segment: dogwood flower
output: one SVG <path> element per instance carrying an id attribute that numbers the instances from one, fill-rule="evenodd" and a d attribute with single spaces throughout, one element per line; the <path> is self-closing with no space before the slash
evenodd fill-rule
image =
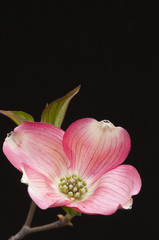
<path id="1" fill-rule="evenodd" d="M 28 185 L 28 191 L 30 196 L 37 205 L 42 209 L 60 206 L 66 206 L 74 209 L 80 212 L 88 214 L 99 214 L 108 215 L 114 213 L 117 209 L 122 208 L 130 209 L 132 205 L 132 196 L 139 193 L 141 186 L 141 181 L 140 176 L 136 169 L 130 165 L 122 164 L 126 158 L 130 150 L 130 137 L 127 131 L 121 127 L 116 127 L 110 122 L 106 120 L 98 122 L 94 119 L 88 118 L 78 120 L 71 124 L 65 132 L 61 129 L 50 124 L 33 122 L 24 122 L 10 133 L 5 140 L 3 147 L 3 151 L 10 162 L 23 174 L 21 181 Z"/>

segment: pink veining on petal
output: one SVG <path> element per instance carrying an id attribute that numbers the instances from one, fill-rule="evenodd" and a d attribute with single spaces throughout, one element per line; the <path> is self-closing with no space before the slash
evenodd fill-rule
<path id="1" fill-rule="evenodd" d="M 64 135 L 63 142 L 64 150 L 70 160 L 71 164 L 70 169 L 71 167 L 72 172 L 76 172 L 80 173 L 83 177 L 88 178 L 94 178 L 95 180 L 108 171 L 116 167 L 123 162 L 126 158 L 130 150 L 130 137 L 126 130 L 120 127 L 116 127 L 108 121 L 103 121 L 99 122 L 94 119 L 86 118 L 87 119 L 82 119 L 75 122 L 69 126 Z"/>
<path id="2" fill-rule="evenodd" d="M 101 214 L 108 215 L 113 213 L 119 208 L 129 209 L 132 205 L 132 196 L 138 194 L 141 187 L 141 180 L 139 174 L 135 168 L 130 165 L 120 165 L 126 158 L 130 150 L 130 137 L 126 130 L 120 127 L 116 127 L 108 121 L 103 121 L 99 122 L 94 119 L 86 118 L 74 122 L 65 132 L 59 128 L 45 123 L 41 123 L 25 122 L 16 128 L 12 134 L 6 138 L 3 147 L 3 151 L 11 163 L 19 170 L 23 173 L 22 182 L 28 184 L 28 191 L 31 197 L 41 209 L 45 209 L 50 207 L 67 206 L 84 213 L 89 214 Z M 87 183 L 88 192 L 84 192 L 85 195 L 80 199 L 69 198 L 65 192 L 60 191 L 59 186 L 60 178 L 69 176 L 69 174 L 75 174 Z"/>
<path id="3" fill-rule="evenodd" d="M 30 196 L 35 203 L 42 209 L 46 209 L 50 207 L 56 207 L 65 205 L 71 201 L 73 201 L 71 199 L 67 199 L 65 195 L 61 194 L 56 187 L 58 185 L 55 181 L 54 183 L 50 181 L 47 177 L 36 171 L 24 164 L 23 165 L 23 174 L 25 174 L 25 180 L 28 182 L 26 182 L 28 185 L 28 191 Z"/>
<path id="4" fill-rule="evenodd" d="M 139 174 L 135 168 L 133 166 L 129 165 L 121 165 L 116 168 L 112 170 L 111 170 L 102 176 L 99 180 L 98 184 L 95 186 L 94 193 L 85 200 L 83 201 L 68 203 L 70 204 L 66 205 L 78 211 L 88 214 L 100 214 L 107 215 L 112 214 L 119 208 L 123 206 L 125 208 L 126 204 L 128 209 L 128 203 L 133 203 L 132 202 L 131 197 L 134 195 L 138 194 L 141 188 L 141 179 Z"/>
<path id="5" fill-rule="evenodd" d="M 43 123 L 24 122 L 24 123 L 17 127 L 12 134 L 8 137 L 6 139 L 3 146 L 3 150 L 8 159 L 18 170 L 22 171 L 22 167 L 23 163 L 27 165 L 36 171 L 40 172 L 46 176 L 51 179 L 58 178 L 62 175 L 66 173 L 69 165 L 69 161 L 65 154 L 63 150 L 62 139 L 63 139 L 64 131 L 56 127 L 49 124 Z"/>

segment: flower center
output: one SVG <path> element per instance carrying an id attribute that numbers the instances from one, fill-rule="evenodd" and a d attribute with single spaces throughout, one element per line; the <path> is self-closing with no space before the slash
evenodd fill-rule
<path id="1" fill-rule="evenodd" d="M 85 181 L 82 179 L 78 177 L 74 174 L 74 175 L 67 177 L 62 178 L 60 179 L 59 188 L 61 192 L 65 194 L 70 198 L 81 199 L 82 197 L 88 190 L 86 186 L 87 185 L 86 181 Z"/>

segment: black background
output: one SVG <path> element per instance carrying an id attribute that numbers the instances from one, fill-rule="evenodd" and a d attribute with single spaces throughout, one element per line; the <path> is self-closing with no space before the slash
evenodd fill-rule
<path id="1" fill-rule="evenodd" d="M 72 101 L 70 105 L 62 127 L 64 131 L 74 120 L 85 117 L 92 117 L 98 120 L 108 119 L 116 125 L 124 127 L 130 134 L 132 142 L 132 148 L 126 162 L 135 166 L 140 173 L 143 184 L 140 194 L 134 197 L 134 205 L 131 211 L 120 211 L 110 216 L 93 215 L 95 216 L 83 215 L 73 220 L 74 226 L 35 234 L 28 236 L 25 240 L 56 239 L 115 239 L 119 237 L 123 239 L 145 239 L 149 237 L 157 236 L 159 224 L 158 219 L 158 143 L 158 125 L 157 114 L 159 106 L 158 97 L 158 66 L 159 14 L 158 7 L 145 1 L 132 1 L 114 0 L 105 2 L 105 4 L 83 1 L 69 4 L 68 2 L 48 1 L 38 2 L 35 7 L 31 2 L 16 1 L 10 5 L 4 6 L 1 10 L 2 35 L 0 49 L 1 54 L 0 103 L 0 109 L 7 110 L 23 110 L 33 115 L 36 121 L 40 120 L 41 113 L 46 103 L 61 97 L 81 83 L 81 91 Z M 30 200 L 25 185 L 20 183 L 21 174 L 11 166 L 1 150 L 0 154 L 1 164 L 0 184 L 1 190 L 0 239 L 4 240 L 16 233 L 24 222 L 30 204 Z M 59 208 L 43 211 L 38 208 L 33 222 L 34 226 L 51 222 L 57 219 L 56 215 L 64 212 Z M 15 124 L 5 117 L 0 116 L 0 135 L 1 147 L 7 133 L 14 128 Z"/>

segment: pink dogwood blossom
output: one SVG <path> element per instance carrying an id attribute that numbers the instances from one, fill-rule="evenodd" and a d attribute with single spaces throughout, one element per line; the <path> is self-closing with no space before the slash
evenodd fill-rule
<path id="1" fill-rule="evenodd" d="M 98 122 L 94 119 L 86 118 L 77 121 L 70 125 L 65 133 L 62 129 L 46 123 L 23 122 L 20 126 L 16 127 L 12 133 L 6 137 L 3 147 L 3 151 L 11 163 L 23 174 L 21 181 L 27 184 L 29 195 L 38 206 L 43 209 L 60 206 L 66 206 L 87 214 L 101 214 L 108 215 L 113 213 L 119 208 L 131 208 L 132 204 L 132 196 L 139 193 L 141 186 L 141 180 L 138 172 L 133 166 L 124 164 L 120 165 L 126 158 L 130 150 L 131 143 L 129 135 L 126 130 L 121 127 L 116 127 L 110 122 L 106 120 Z"/>

